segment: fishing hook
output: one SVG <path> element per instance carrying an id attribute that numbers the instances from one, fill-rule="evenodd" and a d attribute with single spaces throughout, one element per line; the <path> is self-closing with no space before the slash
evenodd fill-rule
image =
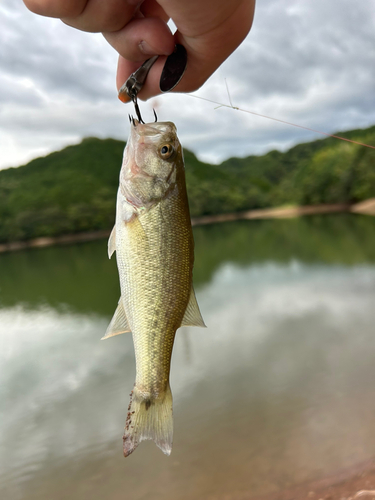
<path id="1" fill-rule="evenodd" d="M 133 96 L 132 97 L 132 102 L 133 102 L 139 123 L 143 124 L 145 123 L 143 119 L 142 118 L 139 107 L 137 101 L 137 96 L 135 95 Z"/>
<path id="2" fill-rule="evenodd" d="M 125 103 L 132 101 L 134 105 L 136 114 L 139 122 L 144 124 L 137 101 L 137 97 L 144 85 L 148 74 L 151 68 L 159 56 L 157 55 L 146 60 L 137 70 L 133 72 L 119 90 L 118 96 L 121 101 Z M 187 63 L 187 53 L 185 48 L 181 45 L 177 44 L 173 53 L 169 55 L 162 71 L 159 87 L 162 92 L 167 92 L 173 89 L 180 81 L 185 71 Z M 157 122 L 157 116 L 154 109 L 155 122 Z"/>
<path id="3" fill-rule="evenodd" d="M 146 80 L 148 73 L 152 66 L 158 58 L 158 56 L 154 56 L 143 63 L 136 71 L 131 74 L 119 91 L 119 97 L 123 102 L 127 102 L 130 98 L 134 105 L 136 114 L 139 122 L 144 124 L 137 101 L 137 96 L 144 84 Z"/>

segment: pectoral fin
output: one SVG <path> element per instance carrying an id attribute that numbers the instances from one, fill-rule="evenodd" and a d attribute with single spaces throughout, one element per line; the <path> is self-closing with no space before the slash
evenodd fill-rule
<path id="1" fill-rule="evenodd" d="M 126 223 L 130 222 L 134 217 L 136 214 L 135 208 L 129 203 L 127 201 L 123 200 L 121 206 L 121 214 L 122 220 Z"/>
<path id="2" fill-rule="evenodd" d="M 102 340 L 124 333 L 131 331 L 128 322 L 125 311 L 123 305 L 122 299 L 120 298 L 117 308 L 104 336 L 100 339 Z"/>
<path id="3" fill-rule="evenodd" d="M 108 242 L 108 252 L 109 260 L 111 257 L 116 249 L 116 226 L 114 226 L 111 232 Z"/>
<path id="4" fill-rule="evenodd" d="M 199 309 L 199 307 L 196 299 L 194 290 L 192 285 L 191 289 L 189 301 L 183 318 L 180 326 L 191 326 L 206 327 Z"/>

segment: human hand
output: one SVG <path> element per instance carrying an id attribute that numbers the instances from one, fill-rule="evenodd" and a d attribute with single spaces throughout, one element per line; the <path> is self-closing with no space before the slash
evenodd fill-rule
<path id="1" fill-rule="evenodd" d="M 151 69 L 144 86 L 138 97 L 145 100 L 160 93 L 159 84 L 161 73 L 167 57 L 172 53 L 176 43 L 182 44 L 186 48 L 188 61 L 186 72 L 175 90 L 179 92 L 190 92 L 199 88 L 240 44 L 247 35 L 251 27 L 254 14 L 255 0 L 158 0 L 126 0 L 23 0 L 27 8 L 33 12 L 44 16 L 61 18 L 64 23 L 81 30 L 91 32 L 102 32 L 105 38 L 119 53 L 119 57 L 116 82 L 119 89 L 127 79 L 140 65 L 145 60 L 154 55 L 160 56 Z M 174 21 L 178 31 L 173 35 L 166 24 L 170 18 Z"/>

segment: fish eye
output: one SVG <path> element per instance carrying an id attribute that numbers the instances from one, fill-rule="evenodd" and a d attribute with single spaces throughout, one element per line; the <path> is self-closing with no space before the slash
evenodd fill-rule
<path id="1" fill-rule="evenodd" d="M 174 148 L 172 144 L 164 144 L 164 145 L 160 147 L 159 152 L 161 158 L 163 159 L 167 159 L 171 157 L 174 152 Z"/>

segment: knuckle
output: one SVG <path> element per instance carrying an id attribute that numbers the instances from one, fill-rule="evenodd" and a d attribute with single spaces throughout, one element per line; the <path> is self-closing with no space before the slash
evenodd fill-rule
<path id="1" fill-rule="evenodd" d="M 60 18 L 63 17 L 75 17 L 79 15 L 82 11 L 86 3 L 86 0 L 82 1 L 68 0 L 23 0 L 26 7 L 32 12 L 43 16 Z"/>
<path id="2" fill-rule="evenodd" d="M 33 13 L 43 15 L 46 10 L 48 10 L 46 5 L 44 4 L 47 3 L 40 0 L 23 0 L 26 7 Z"/>
<path id="3" fill-rule="evenodd" d="M 115 33 L 120 30 L 124 28 L 131 19 L 133 12 L 130 13 L 123 9 L 119 11 L 118 9 L 112 9 L 108 7 L 101 12 L 100 31 L 107 32 L 111 32 Z"/>
<path id="4" fill-rule="evenodd" d="M 115 34 L 123 29 L 132 17 L 132 13 L 129 14 L 126 10 L 119 11 L 118 9 L 112 9 L 113 5 L 104 3 L 98 7 L 97 3 L 92 6 L 88 3 L 87 7 L 75 17 L 71 16 L 67 16 L 63 21 L 83 31 L 96 32 L 102 32 L 105 36 L 108 34 Z"/>

